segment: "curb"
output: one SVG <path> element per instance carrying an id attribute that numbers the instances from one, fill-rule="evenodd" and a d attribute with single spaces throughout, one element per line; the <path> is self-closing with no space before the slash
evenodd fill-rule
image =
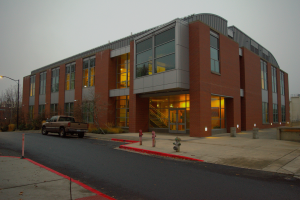
<path id="1" fill-rule="evenodd" d="M 110 139 L 113 141 L 120 142 L 135 143 L 139 142 L 140 141 L 129 140 L 123 139 L 119 139 L 114 138 Z"/>
<path id="2" fill-rule="evenodd" d="M 23 158 L 26 160 L 36 165 L 45 169 L 62 177 L 66 179 L 70 180 L 74 183 L 75 183 L 92 192 L 100 196 L 110 200 L 115 200 L 115 199 L 96 190 L 85 184 L 80 182 L 81 181 L 75 180 L 73 179 L 68 176 L 67 176 L 56 171 L 43 165 L 32 160 L 27 158 Z M 1 157 L 8 157 L 15 158 L 19 158 L 21 157 L 9 156 L 0 156 Z"/>
<path id="3" fill-rule="evenodd" d="M 130 147 L 126 146 L 127 144 L 125 145 L 120 145 L 119 148 L 127 150 L 135 151 L 137 152 L 150 154 L 155 155 L 167 157 L 175 158 L 179 159 L 195 161 L 204 162 L 203 160 L 192 158 L 184 156 L 177 155 L 173 154 L 165 153 L 149 150 L 142 149 L 134 147 Z M 125 142 L 132 143 L 136 143 L 139 141 L 137 141 L 118 139 L 113 138 L 110 140 L 114 141 Z"/>

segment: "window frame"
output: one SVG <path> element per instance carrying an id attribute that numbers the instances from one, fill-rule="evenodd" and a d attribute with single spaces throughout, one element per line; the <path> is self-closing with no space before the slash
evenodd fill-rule
<path id="1" fill-rule="evenodd" d="M 210 62 L 211 72 L 219 74 L 221 73 L 220 66 L 220 48 L 219 35 L 216 33 L 212 31 L 210 31 Z M 213 49 L 217 51 L 218 60 L 215 60 L 213 57 L 212 59 L 211 49 Z M 217 47 L 212 46 L 211 43 L 211 37 L 215 37 L 213 38 L 217 39 Z M 214 62 L 214 71 L 212 68 L 212 62 Z M 218 72 L 216 69 L 216 61 L 218 64 L 217 69 L 218 67 Z"/>
<path id="2" fill-rule="evenodd" d="M 64 103 L 64 115 L 70 116 L 74 116 L 74 102 L 66 102 L 68 103 Z M 71 103 L 73 106 L 71 110 Z M 68 110 L 65 109 L 68 108 Z"/>
<path id="3" fill-rule="evenodd" d="M 273 104 L 273 123 L 278 123 L 278 105 L 277 104 Z"/>
<path id="4" fill-rule="evenodd" d="M 30 96 L 35 96 L 35 85 L 36 75 L 32 75 L 31 77 L 30 75 Z"/>
<path id="5" fill-rule="evenodd" d="M 65 90 L 75 90 L 75 83 L 76 67 L 76 63 L 74 62 L 72 63 L 70 63 L 65 66 Z M 69 75 L 69 80 L 67 80 L 67 76 Z M 74 82 L 73 89 L 72 86 L 72 82 Z M 74 76 L 72 79 L 72 75 L 74 72 Z M 69 84 L 69 88 L 67 88 L 67 84 Z M 72 69 L 74 66 L 74 71 L 72 71 Z"/>
<path id="6" fill-rule="evenodd" d="M 58 104 L 56 103 L 52 104 L 50 104 L 50 116 L 53 116 L 58 115 Z"/>
<path id="7" fill-rule="evenodd" d="M 262 102 L 262 120 L 263 124 L 268 124 L 269 122 L 269 106 L 268 108 L 269 103 L 267 102 Z M 265 110 L 266 108 L 266 112 Z"/>
<path id="8" fill-rule="evenodd" d="M 95 85 L 95 72 L 96 60 L 96 56 L 89 56 L 91 57 L 84 58 L 83 61 L 83 66 L 82 71 L 83 69 L 82 80 L 82 87 L 94 87 Z M 84 68 L 84 64 L 87 60 L 88 64 L 87 68 L 86 68 Z M 88 70 L 87 76 L 85 76 L 85 73 L 84 73 L 86 69 Z M 94 60 L 94 65 L 92 66 L 91 67 L 92 60 Z M 84 84 L 84 80 L 85 82 L 87 77 L 87 85 Z M 93 69 L 94 74 L 92 75 L 91 76 L 91 72 Z M 91 84 L 92 82 L 92 86 Z"/>
<path id="9" fill-rule="evenodd" d="M 45 72 L 41 72 L 40 75 L 40 83 L 39 87 L 40 87 L 39 93 L 40 95 L 44 95 L 46 92 L 46 83 L 47 75 L 47 71 L 43 71 Z"/>
<path id="10" fill-rule="evenodd" d="M 123 65 L 122 63 L 118 63 L 121 58 L 117 57 L 116 62 L 116 89 L 129 88 L 130 86 L 130 75 L 129 77 L 130 71 L 130 53 L 126 53 L 126 57 L 125 72 L 119 73 L 119 71 L 118 70 L 121 65 Z M 123 81 L 118 82 L 119 77 L 120 75 L 120 81 L 121 79 L 122 74 L 126 74 L 126 81 Z M 124 82 L 125 82 L 125 87 L 119 87 L 119 84 L 123 83 Z M 119 56 L 125 55 L 123 54 Z"/>
<path id="11" fill-rule="evenodd" d="M 129 95 L 123 95 L 125 96 L 120 96 L 116 98 L 116 113 L 115 117 L 116 115 L 115 122 L 116 126 L 120 127 L 124 127 L 128 128 L 129 126 L 129 99 L 130 101 Z M 119 119 L 125 119 L 125 126 L 119 126 L 119 124 L 117 124 L 118 120 Z M 118 101 L 122 101 L 120 100 L 125 100 L 125 107 L 119 107 L 118 109 Z M 125 117 L 120 117 L 120 114 L 118 117 L 118 112 L 120 113 L 121 110 L 125 110 Z M 128 123 L 128 127 L 127 125 Z"/>
<path id="12" fill-rule="evenodd" d="M 51 69 L 51 93 L 59 92 L 59 79 L 60 71 L 60 67 L 56 67 L 56 68 Z"/>
<path id="13" fill-rule="evenodd" d="M 276 68 L 273 66 L 271 66 L 272 76 L 272 91 L 273 93 L 277 93 L 277 68 Z"/>
<path id="14" fill-rule="evenodd" d="M 267 63 L 265 61 L 261 60 L 260 59 L 261 65 L 261 86 L 262 90 L 268 90 L 268 74 Z"/>
<path id="15" fill-rule="evenodd" d="M 285 85 L 284 80 L 285 76 L 284 78 L 284 72 L 280 71 L 280 91 L 282 96 L 285 96 L 285 87 L 284 89 Z"/>
<path id="16" fill-rule="evenodd" d="M 281 105 L 281 118 L 282 116 L 281 120 L 282 122 L 286 122 L 286 114 L 285 105 Z"/>
<path id="17" fill-rule="evenodd" d="M 143 77 L 160 73 L 176 69 L 176 25 L 174 24 L 163 29 L 153 33 L 151 36 L 146 37 L 139 41 L 135 43 L 135 52 L 134 59 L 135 57 L 134 70 L 134 77 L 137 78 Z M 173 55 L 174 54 L 175 55 L 174 66 L 174 68 L 159 72 L 157 72 L 156 67 L 156 60 L 169 56 Z M 161 56 L 157 57 L 155 57 L 156 48 L 169 43 L 173 41 L 175 41 L 175 43 L 174 52 Z M 170 30 L 174 28 L 174 38 L 164 42 L 157 45 L 155 44 L 156 38 L 159 35 Z M 151 48 L 145 49 L 137 53 L 137 45 L 149 39 L 151 39 Z M 151 50 L 151 55 L 150 59 L 144 61 L 139 63 L 137 63 L 137 55 L 139 55 L 146 52 Z M 139 76 L 138 75 L 138 66 L 142 66 L 143 64 L 143 67 L 147 66 L 145 69 L 147 68 L 147 71 L 146 71 Z M 151 71 L 149 71 L 149 68 L 151 68 Z"/>

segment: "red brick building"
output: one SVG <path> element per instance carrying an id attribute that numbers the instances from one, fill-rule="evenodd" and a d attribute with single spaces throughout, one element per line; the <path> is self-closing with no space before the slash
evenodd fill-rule
<path id="1" fill-rule="evenodd" d="M 194 137 L 201 137 L 230 131 L 230 127 L 236 127 L 238 133 L 242 130 L 250 130 L 254 127 L 267 128 L 282 126 L 289 122 L 289 101 L 288 76 L 279 66 L 274 56 L 264 47 L 234 26 L 227 27 L 227 20 L 212 14 L 198 14 L 175 20 L 159 26 L 121 39 L 32 71 L 31 75 L 24 77 L 23 94 L 23 111 L 30 113 L 31 117 L 36 117 L 43 111 L 51 115 L 60 114 L 74 115 L 77 106 L 82 106 L 82 117 L 84 121 L 89 122 L 97 121 L 102 126 L 108 122 L 124 128 L 128 128 L 130 132 L 147 131 L 155 130 L 159 132 L 186 133 Z"/>

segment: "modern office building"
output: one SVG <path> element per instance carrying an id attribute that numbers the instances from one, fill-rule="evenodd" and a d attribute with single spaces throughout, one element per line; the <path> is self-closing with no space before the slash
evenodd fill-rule
<path id="1" fill-rule="evenodd" d="M 175 20 L 84 52 L 32 71 L 29 76 L 24 77 L 23 86 L 23 112 L 31 112 L 30 117 L 35 117 L 44 110 L 52 115 L 57 113 L 72 115 L 76 106 L 81 105 L 83 101 L 91 101 L 97 96 L 101 112 L 97 112 L 93 106 L 83 109 L 83 119 L 88 122 L 98 121 L 102 125 L 106 123 L 113 123 L 118 126 L 128 128 L 130 132 L 151 131 L 174 133 L 185 133 L 195 137 L 202 137 L 230 131 L 230 127 L 236 127 L 238 133 L 242 130 L 250 130 L 254 127 L 263 128 L 277 127 L 289 122 L 289 101 L 288 74 L 281 69 L 273 55 L 256 41 L 234 26 L 227 27 L 227 21 L 221 17 L 213 14 L 197 14 Z"/>
<path id="2" fill-rule="evenodd" d="M 292 96 L 291 94 L 290 107 L 290 121 L 293 122 L 300 122 L 300 94 L 293 94 Z"/>

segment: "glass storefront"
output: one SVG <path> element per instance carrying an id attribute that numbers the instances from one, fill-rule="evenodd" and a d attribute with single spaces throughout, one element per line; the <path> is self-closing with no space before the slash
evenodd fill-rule
<path id="1" fill-rule="evenodd" d="M 184 131 L 189 128 L 190 122 L 190 98 L 189 94 L 182 94 L 178 95 L 169 96 L 149 97 L 149 128 L 167 128 L 171 131 Z M 173 122 L 169 124 L 169 120 Z"/>
<path id="2" fill-rule="evenodd" d="M 217 129 L 226 128 L 225 108 L 225 102 L 224 97 L 216 96 L 211 96 L 211 128 L 213 129 Z"/>

